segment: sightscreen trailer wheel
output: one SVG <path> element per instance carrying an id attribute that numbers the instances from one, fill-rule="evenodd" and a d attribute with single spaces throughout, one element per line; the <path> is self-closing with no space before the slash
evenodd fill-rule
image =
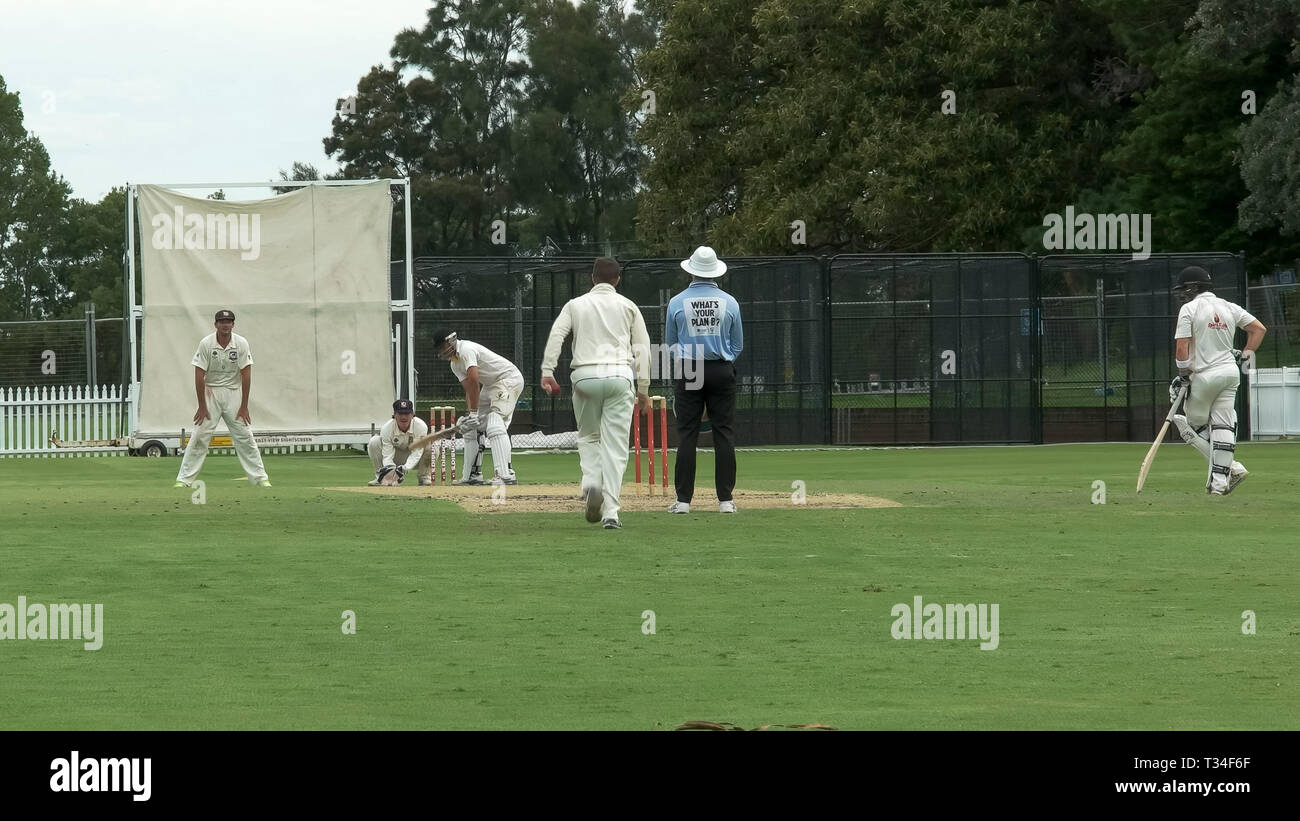
<path id="1" fill-rule="evenodd" d="M 167 455 L 166 447 L 162 442 L 155 440 L 151 440 L 142 445 L 138 452 L 142 456 L 152 458 L 159 458 Z"/>

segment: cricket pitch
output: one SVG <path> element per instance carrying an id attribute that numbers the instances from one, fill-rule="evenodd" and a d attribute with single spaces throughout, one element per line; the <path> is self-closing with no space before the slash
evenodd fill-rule
<path id="1" fill-rule="evenodd" d="M 494 497 L 495 488 L 491 486 L 419 485 L 413 483 L 392 487 L 372 486 L 328 487 L 324 490 L 403 497 L 430 498 L 454 501 L 471 513 L 575 513 L 583 508 L 578 484 L 523 484 L 502 487 L 503 493 Z M 802 504 L 796 504 L 792 493 L 786 492 L 736 489 L 733 496 L 739 511 L 758 509 L 849 509 L 901 507 L 901 503 L 885 498 L 846 493 L 807 493 Z M 620 495 L 620 506 L 623 512 L 663 512 L 673 500 L 673 495 L 647 494 L 644 485 L 625 484 Z M 716 512 L 716 501 L 708 490 L 704 494 L 698 493 L 694 503 L 701 512 Z"/>

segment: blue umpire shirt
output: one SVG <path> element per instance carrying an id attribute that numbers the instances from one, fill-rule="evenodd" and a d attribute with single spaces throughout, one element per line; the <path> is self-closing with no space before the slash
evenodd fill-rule
<path id="1" fill-rule="evenodd" d="M 725 292 L 713 281 L 693 281 L 688 287 L 669 301 L 665 326 L 665 343 L 676 358 L 735 361 L 743 348 L 743 332 L 739 305 L 731 295 Z"/>

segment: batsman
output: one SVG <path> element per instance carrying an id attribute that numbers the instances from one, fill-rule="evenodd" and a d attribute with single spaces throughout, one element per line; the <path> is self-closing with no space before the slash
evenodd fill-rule
<path id="1" fill-rule="evenodd" d="M 1211 275 L 1202 267 L 1190 266 L 1182 270 L 1176 290 L 1183 302 L 1178 317 L 1174 336 L 1176 363 L 1179 373 L 1170 386 L 1171 402 L 1175 402 L 1184 385 L 1189 386 L 1183 408 L 1171 417 L 1183 440 L 1197 449 L 1207 460 L 1209 467 L 1206 491 L 1214 495 L 1227 495 L 1249 475 L 1247 469 L 1235 459 L 1237 420 L 1235 400 L 1240 380 L 1241 361 L 1251 362 L 1266 332 L 1262 323 L 1242 307 L 1213 295 Z M 1247 331 L 1247 340 L 1242 350 L 1234 350 L 1233 343 L 1237 327 Z"/>
<path id="2" fill-rule="evenodd" d="M 460 339 L 453 330 L 437 330 L 434 335 L 433 343 L 438 356 L 448 361 L 453 373 L 464 389 L 468 412 L 457 423 L 456 427 L 464 437 L 464 473 L 459 485 L 482 485 L 482 453 L 485 443 L 492 454 L 494 474 L 492 484 L 516 485 L 517 477 L 511 466 L 511 445 L 508 429 L 518 400 L 524 388 L 523 375 L 513 363 L 479 343 Z"/>

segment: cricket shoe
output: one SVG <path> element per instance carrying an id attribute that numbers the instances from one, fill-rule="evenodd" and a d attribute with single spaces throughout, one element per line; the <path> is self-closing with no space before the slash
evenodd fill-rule
<path id="1" fill-rule="evenodd" d="M 175 488 L 187 488 L 192 486 L 181 481 L 176 481 L 172 487 Z"/>
<path id="2" fill-rule="evenodd" d="M 689 503 L 685 503 L 678 501 L 674 501 L 666 511 L 673 514 L 686 514 L 690 512 L 690 507 Z"/>
<path id="3" fill-rule="evenodd" d="M 734 501 L 729 500 L 727 501 L 723 501 L 719 503 L 719 512 L 726 514 L 735 514 L 737 511 Z"/>
<path id="4" fill-rule="evenodd" d="M 455 482 L 456 485 L 475 486 L 480 486 L 486 484 L 480 474 L 474 474 L 463 480 Z"/>
<path id="5" fill-rule="evenodd" d="M 516 476 L 506 477 L 505 478 L 497 476 L 492 481 L 492 486 L 507 485 L 513 486 L 518 484 Z"/>
<path id="6" fill-rule="evenodd" d="M 272 486 L 268 479 L 264 478 L 256 482 L 256 486 L 263 488 L 271 488 Z"/>
<path id="7" fill-rule="evenodd" d="M 587 522 L 594 523 L 601 521 L 601 510 L 603 502 L 603 490 L 598 487 L 591 487 L 586 490 L 584 495 L 585 501 L 585 517 Z"/>
<path id="8" fill-rule="evenodd" d="M 603 520 L 603 529 L 621 529 L 621 525 L 620 520 L 613 518 Z"/>
<path id="9" fill-rule="evenodd" d="M 1223 496 L 1229 494 L 1243 481 L 1249 476 L 1249 472 L 1244 468 L 1238 472 L 1232 472 L 1229 477 L 1229 481 L 1227 489 L 1223 492 Z"/>
<path id="10" fill-rule="evenodd" d="M 381 486 L 381 481 L 377 473 L 374 479 L 368 482 L 368 486 Z"/>
<path id="11" fill-rule="evenodd" d="M 418 486 L 427 486 L 432 484 L 432 478 L 428 476 L 420 476 L 418 480 Z"/>

